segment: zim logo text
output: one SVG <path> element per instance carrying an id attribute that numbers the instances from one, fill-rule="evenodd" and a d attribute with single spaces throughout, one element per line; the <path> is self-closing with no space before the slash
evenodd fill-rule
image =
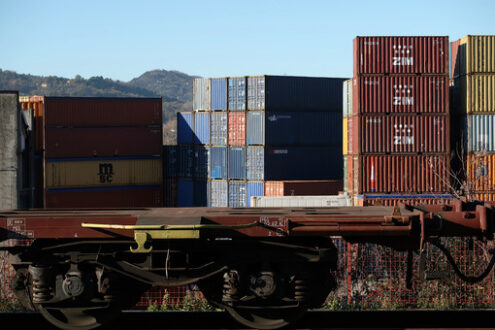
<path id="1" fill-rule="evenodd" d="M 99 174 L 98 172 L 99 179 L 101 183 L 111 183 L 113 178 L 114 173 L 113 170 L 113 165 L 110 163 L 100 163 L 99 166 Z"/>
<path id="2" fill-rule="evenodd" d="M 405 66 L 409 65 L 410 66 L 414 65 L 414 62 L 413 57 L 392 57 L 393 61 L 393 66 Z"/>

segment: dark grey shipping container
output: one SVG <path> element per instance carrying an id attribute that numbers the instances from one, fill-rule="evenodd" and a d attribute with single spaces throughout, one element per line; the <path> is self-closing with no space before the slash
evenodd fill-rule
<path id="1" fill-rule="evenodd" d="M 345 79 L 341 78 L 323 78 L 301 77 L 279 76 L 253 76 L 247 78 L 247 110 L 254 110 L 279 111 L 329 111 L 342 113 L 342 105 L 343 83 Z"/>
<path id="2" fill-rule="evenodd" d="M 246 180 L 246 147 L 229 147 L 228 164 L 229 164 L 228 171 L 228 178 L 238 180 Z"/>
<path id="3" fill-rule="evenodd" d="M 228 133 L 228 117 L 227 112 L 211 112 L 211 123 L 210 136 L 211 136 L 210 140 L 212 145 L 225 146 L 227 145 Z"/>
<path id="4" fill-rule="evenodd" d="M 264 162 L 265 160 L 264 155 L 264 151 L 265 151 L 264 147 L 247 147 L 247 180 L 264 180 Z"/>
<path id="5" fill-rule="evenodd" d="M 228 79 L 228 109 L 231 111 L 242 111 L 246 110 L 246 77 L 233 77 Z"/>
<path id="6" fill-rule="evenodd" d="M 247 183 L 244 181 L 229 181 L 228 202 L 228 207 L 247 207 Z"/>
<path id="7" fill-rule="evenodd" d="M 208 207 L 228 207 L 228 182 L 225 180 L 209 180 L 210 191 L 208 203 Z"/>
<path id="8" fill-rule="evenodd" d="M 177 148 L 178 158 L 178 167 L 177 174 L 179 177 L 190 178 L 193 176 L 194 168 L 194 146 L 179 145 Z"/>
<path id="9" fill-rule="evenodd" d="M 164 177 L 176 177 L 177 175 L 177 146 L 173 145 L 165 145 L 167 146 L 163 146 L 163 159 L 164 173 Z"/>
<path id="10" fill-rule="evenodd" d="M 227 174 L 228 165 L 227 161 L 228 157 L 228 147 L 210 147 L 210 168 L 209 179 L 227 179 Z"/>
<path id="11" fill-rule="evenodd" d="M 209 189 L 208 180 L 194 180 L 193 185 L 193 203 L 195 207 L 206 207 L 208 202 L 209 194 Z"/>
<path id="12" fill-rule="evenodd" d="M 210 157 L 209 153 L 211 148 L 200 145 L 196 145 L 195 147 L 194 145 L 194 177 L 198 178 L 202 178 L 206 179 L 208 176 L 209 163 Z"/>

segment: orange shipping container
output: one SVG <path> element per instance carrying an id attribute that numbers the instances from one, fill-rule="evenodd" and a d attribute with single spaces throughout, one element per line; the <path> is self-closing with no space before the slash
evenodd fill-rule
<path id="1" fill-rule="evenodd" d="M 382 195 L 375 195 L 369 196 L 365 195 L 361 195 L 356 197 L 354 201 L 354 206 L 395 206 L 401 203 L 409 205 L 427 205 L 450 204 L 454 201 L 453 196 L 449 195 Z"/>
<path id="2" fill-rule="evenodd" d="M 482 154 L 468 154 L 466 159 L 466 163 L 467 181 L 469 190 L 475 192 L 480 192 L 484 193 L 489 192 L 495 192 L 495 154 L 490 154 L 486 155 Z"/>
<path id="3" fill-rule="evenodd" d="M 228 119 L 228 142 L 230 146 L 242 146 L 246 145 L 246 116 L 244 112 L 229 112 Z"/>
<path id="4" fill-rule="evenodd" d="M 34 115 L 34 127 L 35 153 L 39 153 L 42 151 L 44 138 L 44 127 L 43 123 L 44 107 L 44 97 L 40 96 L 32 96 L 30 97 L 25 96 L 18 98 L 21 105 L 23 110 L 33 109 Z"/>
<path id="5" fill-rule="evenodd" d="M 336 195 L 343 189 L 343 182 L 340 180 L 292 180 L 290 181 L 265 181 L 265 196 L 303 196 L 332 195 Z"/>

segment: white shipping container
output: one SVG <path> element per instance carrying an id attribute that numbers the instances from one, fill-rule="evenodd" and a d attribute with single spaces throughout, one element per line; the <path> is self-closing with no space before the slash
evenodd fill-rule
<path id="1" fill-rule="evenodd" d="M 349 195 L 344 195 L 312 196 L 252 196 L 250 205 L 253 207 L 333 207 L 352 206 L 352 200 Z"/>
<path id="2" fill-rule="evenodd" d="M 463 137 L 465 140 L 467 152 L 495 152 L 495 115 L 491 114 L 485 114 L 481 115 L 469 115 L 465 117 L 465 136 Z"/>

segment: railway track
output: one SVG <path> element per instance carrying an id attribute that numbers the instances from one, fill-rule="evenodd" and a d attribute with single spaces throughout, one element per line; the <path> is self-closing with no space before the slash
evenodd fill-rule
<path id="1" fill-rule="evenodd" d="M 462 311 L 456 310 L 454 311 L 340 311 L 336 312 L 322 311 L 311 311 L 294 326 L 298 329 L 433 329 L 471 329 L 476 328 L 495 329 L 495 310 Z M 247 329 L 231 319 L 227 313 L 223 312 L 157 312 L 125 311 L 120 318 L 108 329 L 123 329 L 128 330 L 151 329 Z M 16 324 L 19 329 L 55 329 L 37 313 L 0 313 L 0 324 Z"/>

